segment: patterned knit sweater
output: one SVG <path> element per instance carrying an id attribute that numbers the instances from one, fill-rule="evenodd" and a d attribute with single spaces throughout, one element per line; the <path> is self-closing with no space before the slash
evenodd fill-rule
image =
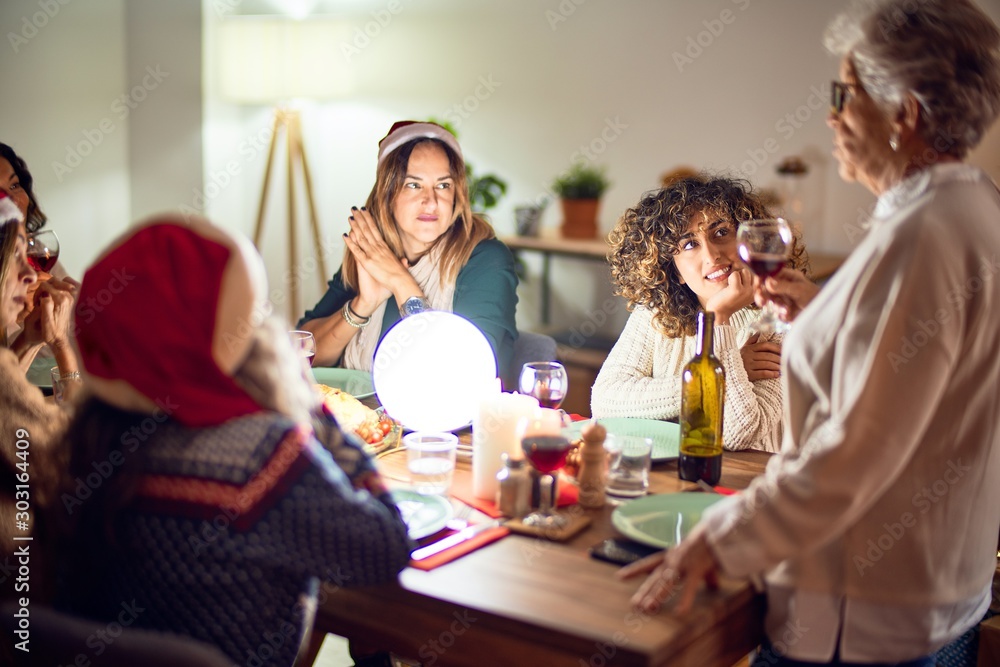
<path id="1" fill-rule="evenodd" d="M 592 389 L 592 414 L 595 418 L 626 417 L 676 420 L 680 414 L 681 373 L 684 366 L 695 354 L 695 336 L 668 338 L 655 328 L 650 310 L 638 306 L 630 317 L 620 337 L 603 366 Z M 758 449 L 774 452 L 780 448 L 782 404 L 781 379 L 769 379 L 753 382 L 749 380 L 740 355 L 740 348 L 751 335 L 750 326 L 758 316 L 758 311 L 746 308 L 732 315 L 729 324 L 714 327 L 714 352 L 724 366 L 726 374 L 726 390 L 724 416 L 724 447 L 731 450 Z"/>
<path id="2" fill-rule="evenodd" d="M 116 525 L 120 548 L 104 550 L 102 571 L 92 572 L 94 594 L 84 599 L 61 599 L 58 606 L 100 620 L 115 620 L 127 611 L 130 623 L 137 627 L 180 633 L 217 646 L 238 665 L 291 666 L 301 634 L 302 608 L 298 598 L 313 577 L 338 586 L 360 586 L 392 582 L 408 561 L 410 546 L 405 526 L 387 495 L 380 499 L 353 488 L 346 475 L 308 429 L 274 413 L 260 413 L 203 429 L 187 429 L 172 421 L 163 422 L 142 446 L 149 449 L 136 495 Z"/>

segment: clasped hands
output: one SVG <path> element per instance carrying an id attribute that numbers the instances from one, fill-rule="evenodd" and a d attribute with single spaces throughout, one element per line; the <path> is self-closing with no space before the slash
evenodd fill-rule
<path id="1" fill-rule="evenodd" d="M 25 341 L 30 344 L 45 344 L 54 349 L 69 344 L 69 335 L 76 296 L 80 283 L 70 278 L 59 279 L 46 273 L 39 273 L 39 279 L 29 288 L 27 302 L 19 317 L 24 329 Z"/>
<path id="2" fill-rule="evenodd" d="M 394 293 L 398 299 L 403 293 L 409 296 L 422 293 L 409 271 L 409 261 L 404 257 L 399 259 L 386 243 L 371 213 L 364 208 L 352 208 L 352 215 L 349 220 L 351 232 L 344 234 L 345 243 L 357 262 L 358 274 L 358 301 L 356 309 L 361 316 L 368 316 Z"/>

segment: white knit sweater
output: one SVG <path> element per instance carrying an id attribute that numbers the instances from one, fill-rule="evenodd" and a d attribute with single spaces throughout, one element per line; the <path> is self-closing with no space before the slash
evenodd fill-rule
<path id="1" fill-rule="evenodd" d="M 655 328 L 650 310 L 638 306 L 630 317 L 620 337 L 603 365 L 592 389 L 591 411 L 594 418 L 627 417 L 676 420 L 680 414 L 681 373 L 684 366 L 695 354 L 695 336 L 668 338 Z M 732 315 L 729 325 L 716 325 L 714 329 L 714 352 L 726 369 L 723 447 L 730 450 L 757 449 L 774 452 L 779 449 L 781 441 L 782 396 L 780 379 L 749 380 L 740 355 L 740 348 L 751 335 L 750 326 L 758 317 L 759 311 L 745 308 Z"/>

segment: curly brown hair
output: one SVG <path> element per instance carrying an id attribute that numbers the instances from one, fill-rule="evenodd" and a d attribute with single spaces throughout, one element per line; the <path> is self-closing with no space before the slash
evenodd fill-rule
<path id="1" fill-rule="evenodd" d="M 608 237 L 612 247 L 608 257 L 616 293 L 627 299 L 629 311 L 638 305 L 653 311 L 653 322 L 668 337 L 675 338 L 696 333 L 696 318 L 700 305 L 697 297 L 688 285 L 682 283 L 673 257 L 678 251 L 680 237 L 687 232 L 693 215 L 706 210 L 725 215 L 737 228 L 742 220 L 773 217 L 748 181 L 704 175 L 699 175 L 676 181 L 668 187 L 645 193 L 637 205 L 626 210 Z M 788 266 L 804 272 L 808 272 L 808 258 L 797 234 Z"/>

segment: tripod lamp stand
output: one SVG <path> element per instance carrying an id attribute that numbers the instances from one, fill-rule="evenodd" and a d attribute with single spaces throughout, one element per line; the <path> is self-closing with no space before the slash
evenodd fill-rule
<path id="1" fill-rule="evenodd" d="M 318 274 L 321 292 L 328 275 L 326 268 L 312 187 L 312 182 L 302 141 L 300 111 L 279 107 L 275 111 L 270 144 L 253 240 L 259 250 L 262 236 L 265 213 L 276 149 L 282 128 L 285 132 L 287 148 L 287 244 L 291 296 L 289 302 L 289 319 L 291 323 L 297 322 L 299 311 L 298 243 L 296 205 L 296 164 L 300 166 L 309 212 L 312 241 L 317 252 Z"/>
<path id="2" fill-rule="evenodd" d="M 346 26 L 328 19 L 295 20 L 271 17 L 239 16 L 225 20 L 218 29 L 221 95 L 224 99 L 244 105 L 280 104 L 275 108 L 271 136 L 253 239 L 259 250 L 263 236 L 265 212 L 272 183 L 272 173 L 280 168 L 276 155 L 282 134 L 286 141 L 287 213 L 286 226 L 289 287 L 289 319 L 294 323 L 302 313 L 299 309 L 300 275 L 304 273 L 298 259 L 297 184 L 301 176 L 309 216 L 311 237 L 317 259 L 319 283 L 321 294 L 328 278 L 310 174 L 302 136 L 301 112 L 284 102 L 293 99 L 321 100 L 344 95 L 349 87 L 349 70 L 337 66 L 343 59 L 336 46 L 343 42 Z"/>

